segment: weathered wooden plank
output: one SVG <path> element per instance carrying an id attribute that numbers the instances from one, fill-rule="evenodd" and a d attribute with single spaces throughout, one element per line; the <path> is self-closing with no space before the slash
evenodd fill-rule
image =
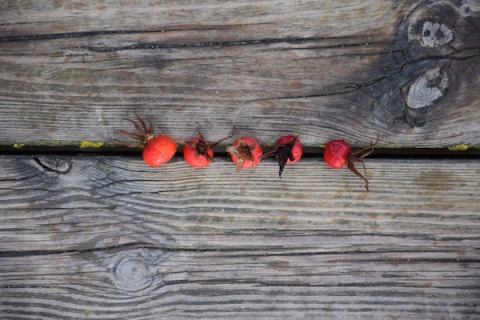
<path id="1" fill-rule="evenodd" d="M 271 0 L 261 1 L 199 1 L 195 0 L 165 1 L 105 1 L 101 3 L 78 3 L 72 4 L 67 1 L 60 5 L 13 1 L 3 1 L 0 7 L 3 21 L 3 35 L 7 37 L 23 37 L 46 36 L 66 34 L 74 35 L 83 33 L 98 32 L 110 33 L 117 32 L 164 32 L 162 39 L 170 39 L 170 44 L 178 41 L 175 36 L 172 41 L 171 35 L 187 35 L 183 43 L 196 43 L 200 37 L 202 42 L 259 40 L 275 38 L 281 39 L 290 34 L 300 37 L 309 37 L 321 34 L 328 35 L 334 30 L 338 36 L 360 35 L 371 29 L 381 30 L 384 14 L 395 20 L 398 10 L 418 6 L 418 3 L 396 4 L 392 1 L 352 1 L 342 4 L 332 1 L 327 1 L 322 4 L 312 1 L 292 1 L 280 3 Z M 353 21 L 359 23 L 352 29 Z M 15 20 L 8 15 L 15 13 Z"/>
<path id="2" fill-rule="evenodd" d="M 179 159 L 154 170 L 136 158 L 115 157 L 1 156 L 0 161 L 0 316 L 14 318 L 90 318 L 94 319 L 219 318 L 251 319 L 256 318 L 342 318 L 347 319 L 432 318 L 475 318 L 480 300 L 480 232 L 480 165 L 477 161 L 455 160 L 366 160 L 372 192 L 365 192 L 363 182 L 346 170 L 331 170 L 318 159 L 306 159 L 294 166 L 286 168 L 282 179 L 278 179 L 278 166 L 272 161 L 264 161 L 257 168 L 236 173 L 233 163 L 220 158 L 204 170 L 193 170 Z"/>
<path id="3" fill-rule="evenodd" d="M 341 4 L 336 1 L 318 2 L 291 1 L 280 4 L 274 1 L 216 1 L 108 2 L 91 4 L 60 2 L 44 5 L 27 2 L 5 1 L 0 9 L 3 31 L 0 40 L 0 105 L 3 111 L 0 115 L 0 141 L 4 146 L 16 143 L 35 144 L 74 143 L 85 140 L 106 141 L 114 135 L 115 129 L 129 126 L 124 120 L 135 109 L 145 116 L 150 115 L 158 126 L 181 140 L 193 136 L 198 125 L 208 127 L 213 138 L 224 136 L 235 123 L 240 132 L 254 135 L 264 144 L 272 143 L 285 131 L 300 133 L 305 144 L 316 147 L 333 138 L 345 138 L 356 144 L 366 144 L 380 133 L 384 144 L 411 147 L 446 147 L 462 143 L 479 147 L 480 92 L 479 30 L 480 10 L 472 3 L 416 1 L 359 0 Z"/>
<path id="4" fill-rule="evenodd" d="M 241 319 L 319 319 L 369 319 L 422 318 L 427 319 L 450 318 L 474 319 L 478 313 L 478 265 L 449 258 L 441 259 L 423 254 L 378 254 L 373 261 L 364 254 L 287 255 L 281 254 L 273 256 L 241 251 L 229 254 L 206 252 L 189 253 L 185 252 L 166 253 L 159 249 L 132 248 L 121 252 L 68 253 L 51 256 L 36 256 L 9 258 L 1 266 L 3 316 L 12 318 L 133 319 L 193 318 L 198 319 L 226 318 Z"/>

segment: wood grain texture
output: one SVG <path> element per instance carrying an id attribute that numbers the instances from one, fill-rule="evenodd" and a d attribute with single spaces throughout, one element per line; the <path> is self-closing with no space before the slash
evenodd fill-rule
<path id="1" fill-rule="evenodd" d="M 87 3 L 76 1 L 54 1 L 47 4 L 28 1 L 2 1 L 0 8 L 1 31 L 0 38 L 0 99 L 0 144 L 77 143 L 84 140 L 106 141 L 114 137 L 117 128 L 129 129 L 129 123 L 123 120 L 137 110 L 144 116 L 151 116 L 156 126 L 182 140 L 194 136 L 197 125 L 208 128 L 211 139 L 223 137 L 235 123 L 240 133 L 254 135 L 264 144 L 272 143 L 283 133 L 300 133 L 305 145 L 316 147 L 334 138 L 344 138 L 356 145 L 364 145 L 381 133 L 384 145 L 442 148 L 463 143 L 477 148 L 480 144 L 479 126 L 480 120 L 480 48 L 480 11 L 473 1 L 428 1 L 358 0 L 345 2 L 329 1 L 174 1 L 107 1 Z"/>
<path id="2" fill-rule="evenodd" d="M 0 156 L 0 317 L 15 319 L 53 318 L 90 319 L 226 318 L 239 319 L 407 319 L 473 319 L 477 317 L 480 300 L 480 164 L 474 161 L 458 160 L 435 161 L 421 160 L 402 161 L 370 159 L 366 161 L 371 192 L 365 192 L 363 182 L 348 171 L 328 169 L 319 159 L 306 159 L 285 169 L 282 180 L 278 178 L 278 166 L 272 161 L 264 161 L 257 168 L 236 173 L 232 162 L 219 158 L 205 170 L 194 170 L 178 159 L 158 169 L 149 168 L 139 158 L 88 156 L 63 157 L 53 156 Z"/>

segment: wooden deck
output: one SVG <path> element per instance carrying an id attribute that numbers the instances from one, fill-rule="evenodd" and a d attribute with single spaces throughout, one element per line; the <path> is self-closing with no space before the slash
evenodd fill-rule
<path id="1" fill-rule="evenodd" d="M 0 319 L 478 319 L 480 312 L 480 97 L 480 3 L 476 1 L 389 1 L 385 0 L 319 1 L 56 1 L 50 2 L 0 1 L 0 218 Z M 268 150 L 281 134 L 298 134 L 310 153 L 296 165 L 286 167 L 280 180 L 276 162 L 267 158 L 256 168 L 237 172 L 220 145 L 218 158 L 206 169 L 191 169 L 178 154 L 170 163 L 158 168 L 147 167 L 138 152 L 128 154 L 111 140 L 120 138 L 116 129 L 132 130 L 133 110 L 152 119 L 157 129 L 179 139 L 192 138 L 199 126 L 208 140 L 223 138 L 236 125 L 238 137 L 252 134 Z M 375 157 L 365 160 L 371 191 L 366 193 L 363 182 L 347 170 L 332 170 L 323 163 L 320 147 L 332 139 L 346 139 L 355 146 L 365 146 L 379 134 L 381 138 L 377 154 L 386 154 L 395 147 L 396 157 Z M 407 151 L 418 150 L 417 158 L 405 157 Z M 446 157 L 429 158 L 428 150 Z"/>

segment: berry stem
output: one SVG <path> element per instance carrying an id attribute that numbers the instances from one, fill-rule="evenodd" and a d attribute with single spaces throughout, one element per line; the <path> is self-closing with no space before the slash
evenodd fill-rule
<path id="1" fill-rule="evenodd" d="M 232 137 L 236 134 L 236 128 L 237 127 L 233 126 L 233 131 L 231 135 L 230 133 L 230 135 L 215 142 L 211 144 L 210 143 L 210 148 L 212 148 L 212 149 L 218 145 L 219 144 L 226 140 L 231 138 Z"/>
<path id="2" fill-rule="evenodd" d="M 377 135 L 377 138 L 375 142 L 371 142 L 368 146 L 364 148 L 354 152 L 349 155 L 347 159 L 347 166 L 352 172 L 365 181 L 365 187 L 368 193 L 369 189 L 369 183 L 367 179 L 355 168 L 354 163 L 362 163 L 364 174 L 366 174 L 366 170 L 364 162 L 362 159 L 363 158 L 373 153 L 374 149 L 374 148 L 379 141 L 381 135 Z"/>
<path id="3" fill-rule="evenodd" d="M 355 167 L 354 164 L 355 162 L 359 163 L 358 162 L 362 163 L 364 170 L 364 174 L 366 174 L 366 170 L 364 162 L 361 159 L 351 155 L 350 157 L 349 155 L 347 162 L 347 166 L 352 172 L 365 181 L 365 187 L 368 193 L 369 189 L 369 183 L 367 179 L 360 173 L 358 171 Z"/>

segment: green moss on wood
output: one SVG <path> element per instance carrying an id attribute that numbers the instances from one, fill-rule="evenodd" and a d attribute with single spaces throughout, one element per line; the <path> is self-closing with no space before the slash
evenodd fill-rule
<path id="1" fill-rule="evenodd" d="M 80 148 L 99 148 L 103 146 L 104 146 L 105 143 L 103 142 L 96 142 L 86 141 L 82 141 L 80 144 Z"/>
<path id="2" fill-rule="evenodd" d="M 447 148 L 451 151 L 464 151 L 468 149 L 468 145 L 464 144 L 460 144 L 458 145 L 457 145 L 449 147 Z"/>
<path id="3" fill-rule="evenodd" d="M 20 143 L 15 143 L 11 146 L 13 146 L 13 148 L 17 149 L 21 149 L 26 146 L 24 145 L 26 144 Z"/>

